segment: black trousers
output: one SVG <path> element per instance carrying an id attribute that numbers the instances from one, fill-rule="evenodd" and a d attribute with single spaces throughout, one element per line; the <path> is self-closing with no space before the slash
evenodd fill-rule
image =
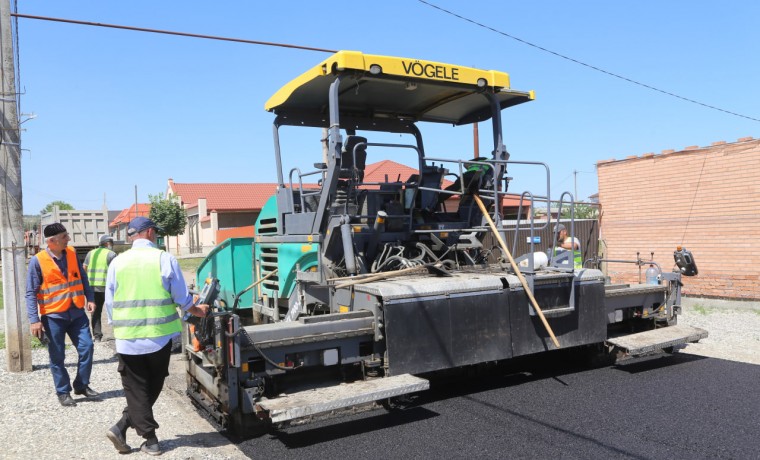
<path id="1" fill-rule="evenodd" d="M 105 292 L 94 292 L 94 300 L 96 307 L 91 314 L 91 325 L 93 338 L 98 339 L 102 338 L 101 318 L 105 297 Z"/>
<path id="2" fill-rule="evenodd" d="M 159 396 L 164 384 L 165 379 L 168 373 L 172 344 L 170 340 L 160 351 L 143 355 L 134 355 L 118 354 L 119 362 L 118 370 L 120 374 L 127 402 L 127 406 L 124 410 L 120 424 L 126 423 L 126 427 L 133 426 L 139 435 L 147 439 L 155 436 L 155 431 L 159 426 L 154 417 L 153 406 Z"/>

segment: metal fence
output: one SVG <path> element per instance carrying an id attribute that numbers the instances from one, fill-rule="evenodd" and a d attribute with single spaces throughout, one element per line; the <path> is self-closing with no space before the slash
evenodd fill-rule
<path id="1" fill-rule="evenodd" d="M 542 251 L 548 254 L 552 248 L 553 228 L 557 222 L 553 221 L 551 226 L 547 225 L 545 221 L 534 223 L 534 230 L 531 234 L 529 224 L 524 221 L 520 224 L 520 228 L 517 232 L 517 240 L 515 246 L 515 224 L 505 221 L 504 241 L 515 259 L 531 251 L 531 235 L 534 241 L 534 251 Z M 598 220 L 594 219 L 580 220 L 576 219 L 574 223 L 574 236 L 580 241 L 583 261 L 596 257 L 598 252 L 599 228 Z M 486 248 L 492 248 L 500 246 L 493 234 L 489 233 L 482 242 Z M 564 224 L 570 237 L 571 226 L 569 221 L 561 220 L 560 223 Z"/>

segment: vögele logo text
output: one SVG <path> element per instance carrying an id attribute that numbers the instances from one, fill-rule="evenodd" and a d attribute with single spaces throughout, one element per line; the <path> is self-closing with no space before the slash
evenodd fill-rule
<path id="1" fill-rule="evenodd" d="M 433 78 L 457 81 L 459 80 L 459 69 L 455 67 L 449 67 L 441 65 L 428 64 L 424 64 L 418 61 L 411 62 L 401 61 L 406 75 L 410 74 L 421 77 Z"/>

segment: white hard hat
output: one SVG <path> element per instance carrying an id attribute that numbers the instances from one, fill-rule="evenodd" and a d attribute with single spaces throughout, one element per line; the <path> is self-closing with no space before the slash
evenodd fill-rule
<path id="1" fill-rule="evenodd" d="M 109 242 L 113 243 L 113 238 L 109 235 L 102 235 L 99 240 L 99 244 L 102 245 L 103 245 Z"/>

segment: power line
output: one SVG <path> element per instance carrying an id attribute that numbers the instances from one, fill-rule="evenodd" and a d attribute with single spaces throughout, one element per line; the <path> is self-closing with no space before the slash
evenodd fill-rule
<path id="1" fill-rule="evenodd" d="M 431 3 L 425 0 L 417 0 L 421 3 L 465 21 L 522 43 L 545 52 L 605 74 L 645 88 L 701 106 L 753 121 L 760 122 L 760 119 L 755 118 L 727 110 L 672 93 L 632 79 L 623 76 L 586 63 L 543 47 L 478 22 Z"/>
<path id="2" fill-rule="evenodd" d="M 67 19 L 13 13 L 10 15 L 19 18 L 34 19 L 41 20 L 74 24 L 102 27 L 134 31 L 154 33 L 189 37 L 243 43 L 306 50 L 330 53 L 334 53 L 338 51 L 332 50 L 298 45 L 243 39 L 237 38 L 216 36 L 164 30 L 120 25 Z"/>
<path id="3" fill-rule="evenodd" d="M 632 79 L 570 57 L 543 47 L 458 14 L 424 0 L 417 1 L 445 13 L 480 27 L 504 36 L 558 57 L 602 73 L 645 88 L 707 108 L 750 120 L 760 122 L 760 119 L 741 114 L 688 98 Z M 39 16 L 16 13 L 10 13 L 14 17 L 101 27 L 189 37 L 252 44 L 331 53 L 338 52 L 334 50 L 290 44 L 207 35 L 121 25 Z"/>

